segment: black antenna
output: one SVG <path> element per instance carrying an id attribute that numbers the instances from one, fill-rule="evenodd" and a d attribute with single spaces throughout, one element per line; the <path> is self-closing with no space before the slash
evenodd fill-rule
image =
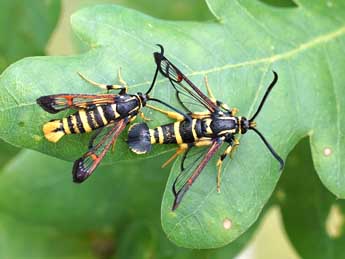
<path id="1" fill-rule="evenodd" d="M 155 84 L 158 73 L 158 68 L 157 66 L 155 73 L 151 84 L 149 88 L 145 94 L 146 95 L 148 95 L 151 91 L 153 88 L 153 87 Z"/>
<path id="2" fill-rule="evenodd" d="M 149 88 L 146 93 L 147 96 L 151 91 L 152 91 L 153 87 L 155 84 L 157 77 L 159 68 L 157 64 L 156 70 L 154 76 L 152 80 L 152 82 Z M 161 52 L 160 55 L 163 55 L 164 53 L 164 49 L 162 45 L 158 44 L 155 44 L 160 48 Z M 155 53 L 154 54 L 155 56 Z"/>
<path id="3" fill-rule="evenodd" d="M 257 133 L 268 149 L 274 157 L 280 164 L 280 170 L 282 170 L 284 166 L 284 162 L 283 160 L 277 153 L 273 148 L 267 141 L 263 135 L 255 128 L 253 127 L 249 127 L 249 129 L 250 129 Z"/>
<path id="4" fill-rule="evenodd" d="M 274 75 L 274 79 L 273 80 L 270 84 L 267 90 L 266 91 L 264 96 L 257 110 L 250 120 L 248 121 L 253 121 L 259 113 L 261 110 L 269 94 L 273 87 L 276 83 L 278 79 L 278 76 L 276 72 L 274 71 L 272 71 Z"/>

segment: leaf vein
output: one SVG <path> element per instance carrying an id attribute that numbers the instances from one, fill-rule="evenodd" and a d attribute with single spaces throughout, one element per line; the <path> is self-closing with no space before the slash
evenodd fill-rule
<path id="1" fill-rule="evenodd" d="M 249 60 L 237 63 L 231 64 L 226 64 L 222 66 L 215 67 L 203 70 L 195 71 L 191 73 L 186 73 L 186 76 L 190 76 L 203 75 L 231 69 L 239 68 L 249 66 L 254 66 L 260 64 L 266 64 L 264 63 L 271 64 L 281 60 L 288 59 L 304 51 L 308 50 L 317 46 L 321 44 L 327 43 L 344 35 L 345 33 L 345 26 L 343 26 L 338 29 L 332 32 L 316 37 L 311 40 L 301 44 L 295 48 L 285 52 L 266 57 L 253 60 Z M 133 87 L 139 87 L 148 84 L 146 80 L 145 82 L 139 83 L 131 86 Z M 161 80 L 156 81 L 160 83 L 167 81 L 165 78 Z"/>
<path id="2" fill-rule="evenodd" d="M 334 96 L 336 112 L 337 122 L 337 130 L 338 134 L 337 141 L 337 145 L 336 149 L 339 153 L 337 161 L 338 166 L 338 170 L 336 170 L 337 178 L 338 179 L 339 179 L 342 177 L 340 176 L 341 172 L 341 153 L 340 141 L 341 135 L 340 116 L 340 106 L 339 104 L 340 102 L 334 88 L 335 84 L 333 77 L 331 66 L 329 60 L 329 55 L 326 49 L 324 51 L 326 56 L 327 68 L 328 68 L 327 71 L 330 77 L 331 81 L 331 87 L 330 87 L 332 91 L 331 91 Z M 341 188 L 340 184 L 342 183 L 340 181 L 336 181 L 338 188 Z"/>

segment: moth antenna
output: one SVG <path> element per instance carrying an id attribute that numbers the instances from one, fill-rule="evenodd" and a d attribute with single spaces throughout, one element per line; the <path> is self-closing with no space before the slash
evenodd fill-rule
<path id="1" fill-rule="evenodd" d="M 252 121 L 255 120 L 256 117 L 260 112 L 271 90 L 272 90 L 278 79 L 278 76 L 276 72 L 274 71 L 273 70 L 274 78 L 275 79 L 273 79 L 265 93 L 257 110 L 250 120 L 248 121 Z"/>
<path id="2" fill-rule="evenodd" d="M 281 171 L 284 167 L 284 161 L 277 153 L 273 148 L 268 142 L 265 138 L 256 128 L 252 127 L 248 128 L 250 129 L 257 133 L 257 134 L 261 139 L 264 143 L 268 149 L 274 157 L 280 164 L 280 169 Z"/>
<path id="3" fill-rule="evenodd" d="M 147 96 L 152 90 L 155 84 L 157 77 L 159 68 L 158 67 L 157 65 L 156 70 L 154 76 L 152 80 L 152 82 L 149 88 L 146 93 Z M 160 44 L 156 44 L 160 49 L 161 50 L 160 55 L 162 55 L 163 57 L 164 53 L 164 49 L 162 45 Z M 154 54 L 155 56 L 155 53 Z"/>

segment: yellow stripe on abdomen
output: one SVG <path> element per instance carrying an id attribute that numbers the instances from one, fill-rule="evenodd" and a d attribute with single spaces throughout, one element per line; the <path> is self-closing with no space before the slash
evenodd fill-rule
<path id="1" fill-rule="evenodd" d="M 116 106 L 117 108 L 116 104 L 112 104 L 111 107 L 114 113 L 115 119 L 116 119 L 120 117 L 120 115 L 117 111 Z"/>
<path id="2" fill-rule="evenodd" d="M 101 106 L 98 106 L 97 109 L 100 116 L 102 120 L 104 125 L 107 125 L 108 123 L 108 122 L 105 117 L 104 114 L 103 110 Z"/>
<path id="3" fill-rule="evenodd" d="M 76 117 L 75 115 L 70 115 L 71 119 L 71 122 L 73 126 L 73 128 L 76 134 L 77 132 L 77 134 L 80 133 L 79 129 L 78 129 Z"/>
<path id="4" fill-rule="evenodd" d="M 174 125 L 174 134 L 176 139 L 176 143 L 178 144 L 182 144 L 183 142 L 182 135 L 181 137 L 180 130 L 180 122 L 175 122 Z"/>
<path id="5" fill-rule="evenodd" d="M 63 127 L 65 134 L 71 134 L 71 131 L 70 131 L 67 118 L 63 118 L 62 121 Z"/>
<path id="6" fill-rule="evenodd" d="M 89 124 L 87 119 L 87 115 L 85 111 L 86 110 L 80 110 L 79 113 L 80 118 L 82 123 L 83 129 L 84 127 L 85 132 L 91 132 L 92 130 L 92 129 Z"/>
<path id="7" fill-rule="evenodd" d="M 163 144 L 164 142 L 164 137 L 162 128 L 159 126 L 158 128 L 157 126 L 159 140 L 159 144 Z"/>
<path id="8" fill-rule="evenodd" d="M 194 119 L 192 121 L 192 134 L 195 142 L 196 141 L 198 140 L 198 138 L 195 127 L 196 127 L 196 121 L 198 120 Z"/>
<path id="9" fill-rule="evenodd" d="M 154 136 L 154 130 L 153 129 L 149 129 L 150 139 L 150 143 L 152 144 L 156 144 L 156 140 Z"/>

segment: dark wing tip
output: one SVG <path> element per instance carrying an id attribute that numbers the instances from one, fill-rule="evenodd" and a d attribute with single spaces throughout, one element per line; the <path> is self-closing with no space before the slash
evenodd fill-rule
<path id="1" fill-rule="evenodd" d="M 175 194 L 174 192 L 175 199 L 174 197 L 174 202 L 172 207 L 172 211 L 176 210 L 177 208 L 180 204 L 186 192 L 189 188 L 189 185 L 186 186 L 185 186 L 177 193 Z"/>
<path id="2" fill-rule="evenodd" d="M 42 96 L 37 99 L 36 98 L 36 103 L 44 110 L 50 113 L 54 113 L 52 114 L 59 112 L 59 110 L 57 110 L 53 107 L 54 101 L 54 99 L 49 96 Z"/>
<path id="3" fill-rule="evenodd" d="M 174 200 L 172 208 L 172 211 L 176 210 L 180 203 L 183 195 L 180 195 L 180 192 L 176 193 L 174 189 Z"/>
<path id="4" fill-rule="evenodd" d="M 74 162 L 73 168 L 72 170 L 73 182 L 77 183 L 81 183 L 86 180 L 89 176 L 89 175 L 87 171 L 84 166 L 83 159 L 82 157 Z"/>
<path id="5" fill-rule="evenodd" d="M 176 210 L 177 208 L 180 204 L 182 200 L 182 199 L 189 188 L 190 186 L 189 184 L 185 184 L 180 190 L 176 191 L 176 188 L 175 183 L 177 179 L 176 179 L 173 185 L 174 202 L 172 207 L 172 211 Z"/>
<path id="6" fill-rule="evenodd" d="M 164 54 L 164 47 L 160 44 L 156 44 L 160 49 L 160 53 L 159 54 L 163 56 Z"/>
<path id="7" fill-rule="evenodd" d="M 176 199 L 175 199 L 173 204 L 172 211 L 175 211 L 177 208 L 179 204 L 179 203 L 176 202 Z"/>
<path id="8" fill-rule="evenodd" d="M 155 45 L 159 46 L 160 50 L 160 52 L 155 52 L 153 53 L 155 61 L 155 63 L 159 66 L 160 63 L 164 57 L 164 49 L 162 45 L 158 44 Z"/>

